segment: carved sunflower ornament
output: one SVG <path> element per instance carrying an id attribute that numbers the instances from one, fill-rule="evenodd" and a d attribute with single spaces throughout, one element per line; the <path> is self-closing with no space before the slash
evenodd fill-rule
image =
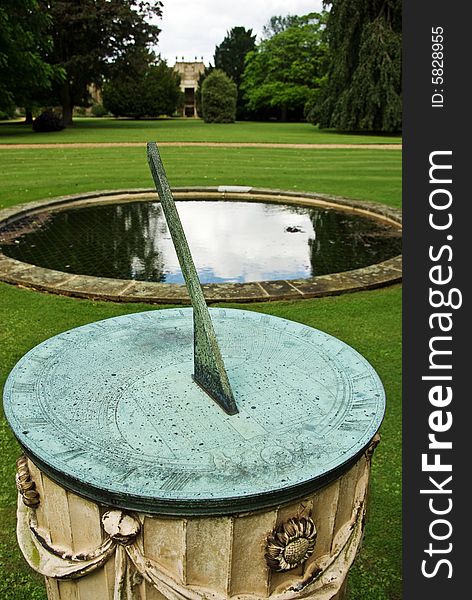
<path id="1" fill-rule="evenodd" d="M 292 518 L 283 523 L 268 536 L 267 541 L 266 560 L 269 567 L 277 571 L 285 571 L 295 568 L 306 561 L 313 552 L 315 546 L 317 534 L 315 524 L 311 518 Z"/>

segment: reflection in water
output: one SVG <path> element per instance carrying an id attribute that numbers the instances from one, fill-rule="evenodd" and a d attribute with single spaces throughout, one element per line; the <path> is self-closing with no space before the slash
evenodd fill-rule
<path id="1" fill-rule="evenodd" d="M 249 281 L 304 278 L 356 268 L 378 262 L 401 252 L 401 235 L 394 229 L 362 216 L 336 210 L 263 203 L 207 201 L 181 201 L 176 203 L 202 283 L 215 282 L 245 282 Z M 184 282 L 160 203 L 150 201 L 141 201 L 111 205 L 107 204 L 83 207 L 27 217 L 0 231 L 0 243 L 4 254 L 22 261 L 57 270 L 80 274 L 149 281 Z"/>

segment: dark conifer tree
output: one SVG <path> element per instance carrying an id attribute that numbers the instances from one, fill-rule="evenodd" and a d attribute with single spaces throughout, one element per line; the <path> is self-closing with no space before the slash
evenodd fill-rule
<path id="1" fill-rule="evenodd" d="M 328 0 L 324 3 L 331 6 L 327 24 L 326 33 L 329 49 L 329 65 L 326 81 L 314 106 L 308 111 L 307 118 L 321 127 L 345 130 L 360 130 L 393 132 L 401 130 L 402 120 L 401 77 L 401 0 Z"/>
<path id="2" fill-rule="evenodd" d="M 239 89 L 243 72 L 245 67 L 245 63 L 246 55 L 255 48 L 256 35 L 253 35 L 252 29 L 247 30 L 243 27 L 233 27 L 227 34 L 222 43 L 215 48 L 214 58 L 215 68 L 221 70 L 235 82 L 238 90 L 237 111 L 237 118 L 242 118 L 246 117 L 246 112 Z"/>

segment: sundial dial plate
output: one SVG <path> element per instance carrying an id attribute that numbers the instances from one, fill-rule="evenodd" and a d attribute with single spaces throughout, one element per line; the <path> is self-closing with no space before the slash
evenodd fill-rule
<path id="1" fill-rule="evenodd" d="M 365 449 L 378 429 L 384 413 L 385 399 L 381 382 L 371 365 L 358 353 L 340 340 L 307 326 L 254 312 L 228 309 L 209 309 L 239 413 L 229 416 L 193 380 L 193 328 L 192 309 L 173 309 L 146 312 L 104 320 L 68 331 L 47 340 L 26 354 L 13 369 L 5 387 L 5 414 L 20 444 L 45 472 L 71 490 L 104 503 L 153 512 L 173 514 L 213 514 L 269 506 L 320 486 Z"/>

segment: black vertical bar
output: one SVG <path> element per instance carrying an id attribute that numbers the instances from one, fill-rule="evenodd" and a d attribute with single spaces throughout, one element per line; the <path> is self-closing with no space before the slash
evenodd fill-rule
<path id="1" fill-rule="evenodd" d="M 472 107 L 469 96 L 471 73 L 472 8 L 470 3 L 432 0 L 425 2 L 411 0 L 403 3 L 404 75 L 403 203 L 404 209 L 404 317 L 403 325 L 404 391 L 403 459 L 404 463 L 404 599 L 409 600 L 465 598 L 470 596 L 469 542 L 471 535 L 470 483 L 472 479 L 471 456 L 471 351 L 470 302 L 466 291 L 470 273 L 472 230 L 470 206 L 472 202 L 470 155 Z M 429 174 L 432 164 L 440 165 Z"/>

